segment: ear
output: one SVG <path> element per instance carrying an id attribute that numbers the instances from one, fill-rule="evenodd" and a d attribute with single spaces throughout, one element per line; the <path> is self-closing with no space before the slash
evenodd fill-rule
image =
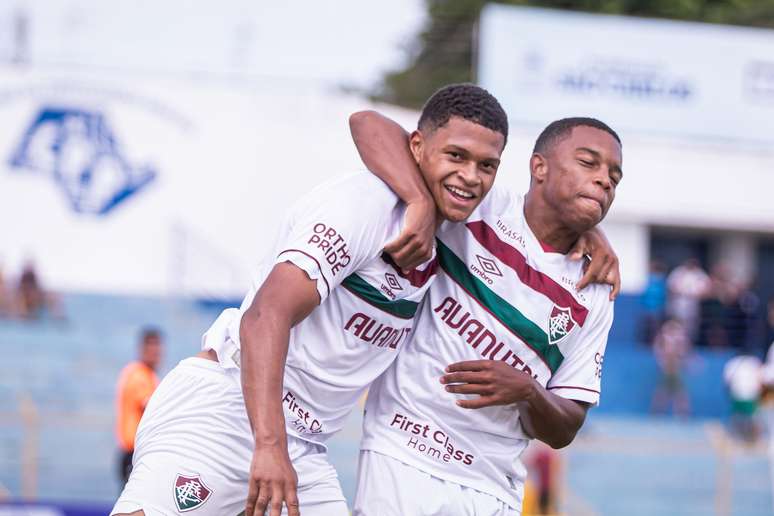
<path id="1" fill-rule="evenodd" d="M 409 144 L 410 150 L 417 164 L 419 164 L 423 153 L 424 145 L 424 137 L 419 130 L 414 130 L 409 137 Z"/>
<path id="2" fill-rule="evenodd" d="M 534 153 L 530 160 L 530 169 L 531 179 L 537 183 L 541 183 L 545 181 L 547 174 L 547 161 L 543 155 L 538 153 Z"/>

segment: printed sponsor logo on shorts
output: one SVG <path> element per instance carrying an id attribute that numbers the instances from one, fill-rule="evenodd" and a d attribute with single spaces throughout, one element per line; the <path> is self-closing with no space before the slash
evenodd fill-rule
<path id="1" fill-rule="evenodd" d="M 189 476 L 178 474 L 175 479 L 174 496 L 176 506 L 179 512 L 186 512 L 198 508 L 210 498 L 212 491 L 206 486 L 198 475 L 193 476 Z"/>

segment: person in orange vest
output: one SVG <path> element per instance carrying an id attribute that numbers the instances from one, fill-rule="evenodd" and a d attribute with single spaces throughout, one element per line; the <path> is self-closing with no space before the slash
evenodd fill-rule
<path id="1" fill-rule="evenodd" d="M 116 406 L 117 410 L 117 436 L 120 449 L 119 474 L 122 481 L 122 488 L 128 479 L 132 468 L 132 461 L 136 432 L 145 408 L 159 382 L 156 372 L 161 361 L 162 349 L 162 341 L 161 334 L 157 329 L 147 328 L 142 331 L 139 346 L 139 359 L 130 363 L 123 368 L 120 374 L 117 386 Z"/>

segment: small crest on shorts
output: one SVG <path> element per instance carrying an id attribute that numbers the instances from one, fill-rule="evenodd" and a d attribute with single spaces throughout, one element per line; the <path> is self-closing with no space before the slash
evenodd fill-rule
<path id="1" fill-rule="evenodd" d="M 571 309 L 568 307 L 559 307 L 558 305 L 554 305 L 549 318 L 549 344 L 556 344 L 565 338 L 572 331 L 575 326 L 575 323 L 571 316 Z"/>
<path id="2" fill-rule="evenodd" d="M 189 476 L 178 474 L 175 480 L 174 495 L 176 505 L 179 512 L 186 512 L 197 508 L 207 501 L 213 492 L 205 485 L 198 475 L 194 476 Z"/>

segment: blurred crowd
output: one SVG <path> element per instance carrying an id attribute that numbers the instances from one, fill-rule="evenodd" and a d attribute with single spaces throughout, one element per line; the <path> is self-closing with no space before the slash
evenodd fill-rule
<path id="1" fill-rule="evenodd" d="M 642 302 L 644 314 L 641 326 L 641 337 L 644 342 L 655 344 L 663 326 L 668 323 L 670 333 L 675 334 L 679 325 L 690 346 L 714 348 L 731 348 L 760 355 L 774 339 L 774 299 L 768 300 L 768 309 L 765 317 L 761 317 L 761 301 L 749 283 L 736 280 L 727 264 L 721 262 L 714 265 L 709 273 L 704 270 L 697 259 L 688 259 L 668 273 L 666 267 L 656 260 L 651 263 L 647 284 L 643 293 Z"/>
<path id="2" fill-rule="evenodd" d="M 40 281 L 33 261 L 27 261 L 22 267 L 15 281 L 10 281 L 0 266 L 0 318 L 13 318 L 27 320 L 34 320 L 46 315 L 60 320 L 63 316 L 58 297 L 52 293 L 45 290 Z"/>
<path id="3" fill-rule="evenodd" d="M 671 410 L 675 415 L 684 417 L 690 415 L 690 401 L 683 378 L 695 355 L 693 351 L 697 348 L 734 350 L 734 356 L 725 364 L 722 381 L 730 399 L 731 432 L 745 442 L 755 442 L 763 433 L 764 426 L 774 427 L 774 419 L 766 426 L 760 413 L 774 413 L 774 299 L 769 299 L 764 306 L 750 285 L 735 280 L 727 264 L 718 263 L 707 273 L 696 259 L 689 259 L 670 271 L 658 260 L 651 263 L 647 285 L 642 296 L 641 340 L 651 345 L 662 375 L 652 396 L 651 409 L 653 413 L 666 413 Z"/>

